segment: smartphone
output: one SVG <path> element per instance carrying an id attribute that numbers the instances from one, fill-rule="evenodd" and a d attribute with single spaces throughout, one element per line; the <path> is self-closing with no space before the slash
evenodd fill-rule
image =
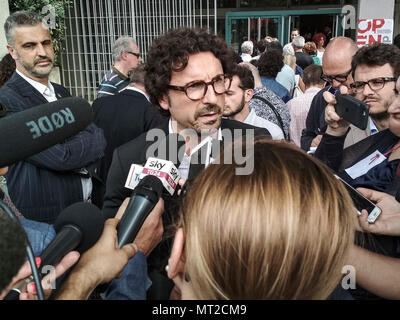
<path id="1" fill-rule="evenodd" d="M 369 119 L 369 106 L 365 103 L 357 99 L 350 95 L 344 95 L 339 92 L 337 92 L 335 97 L 337 102 L 336 107 L 335 105 L 335 110 L 338 115 L 344 119 L 364 131 L 367 127 Z"/>
<path id="2" fill-rule="evenodd" d="M 335 177 L 343 183 L 350 195 L 357 210 L 360 216 L 363 209 L 367 210 L 368 214 L 368 222 L 370 223 L 374 223 L 381 213 L 381 209 L 375 204 L 373 202 L 366 198 L 359 192 L 345 181 L 338 176 L 336 174 Z"/>

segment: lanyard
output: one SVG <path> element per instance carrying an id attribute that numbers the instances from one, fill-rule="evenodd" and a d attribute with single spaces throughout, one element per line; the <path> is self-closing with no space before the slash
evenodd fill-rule
<path id="1" fill-rule="evenodd" d="M 400 139 L 390 150 L 385 153 L 384 152 L 384 156 L 386 156 L 390 154 L 394 151 L 400 147 Z"/>

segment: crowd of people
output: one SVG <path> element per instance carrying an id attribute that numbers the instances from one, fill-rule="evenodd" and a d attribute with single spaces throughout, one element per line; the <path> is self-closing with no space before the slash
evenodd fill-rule
<path id="1" fill-rule="evenodd" d="M 90 249 L 79 253 L 72 248 L 56 264 L 57 288 L 45 286 L 47 278 L 42 279 L 46 299 L 149 299 L 400 299 L 400 160 L 400 49 L 393 45 L 376 43 L 359 49 L 352 39 L 344 37 L 331 38 L 328 45 L 324 34 L 317 34 L 307 43 L 298 30 L 293 30 L 290 43 L 283 45 L 276 39 L 264 39 L 255 45 L 248 40 L 242 44 L 240 56 L 220 37 L 200 28 L 180 28 L 169 30 L 154 40 L 144 60 L 133 37 L 122 37 L 116 40 L 113 49 L 113 64 L 99 84 L 98 97 L 92 104 L 93 120 L 84 130 L 36 154 L 0 169 L 0 176 L 6 177 L 6 184 L 0 190 L 0 241 L 0 298 L 6 297 L 10 289 L 33 273 L 29 264 L 25 261 L 27 241 L 31 244 L 35 256 L 39 256 L 57 236 L 54 225 L 63 210 L 76 202 L 88 202 L 97 206 L 105 220 L 102 235 Z M 39 105 L 56 101 L 71 96 L 66 88 L 48 80 L 55 59 L 50 32 L 36 12 L 18 11 L 9 16 L 4 26 L 9 56 L 0 62 L 1 75 L 0 102 L 7 110 L 0 123 Z M 143 166 L 150 156 L 173 162 L 181 178 L 173 195 L 164 192 L 150 211 L 133 242 L 118 247 L 119 225 L 133 197 L 131 181 L 133 167 Z M 337 115 L 335 94 L 340 91 L 364 102 L 369 106 L 369 123 L 364 131 Z M 334 172 L 381 208 L 381 214 L 374 223 L 369 223 L 367 210 L 357 213 L 352 198 Z M 37 288 L 31 282 L 21 290 L 19 300 L 38 299 Z M 167 147 L 164 142 L 176 134 L 181 138 L 182 149 Z M 343 285 L 348 275 L 342 272 L 349 266 L 354 269 L 354 286 Z M 202 168 L 194 175 L 195 158 L 199 152 Z"/>

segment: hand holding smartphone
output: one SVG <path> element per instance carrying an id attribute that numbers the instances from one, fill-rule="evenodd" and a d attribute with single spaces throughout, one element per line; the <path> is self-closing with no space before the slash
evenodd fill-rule
<path id="1" fill-rule="evenodd" d="M 358 212 L 360 216 L 363 209 L 367 210 L 368 214 L 368 222 L 370 223 L 374 223 L 381 213 L 382 212 L 380 208 L 375 204 L 368 199 L 366 198 L 359 192 L 338 176 L 336 174 L 335 177 L 343 183 L 349 193 Z"/>
<path id="2" fill-rule="evenodd" d="M 364 131 L 367 127 L 369 118 L 369 106 L 363 102 L 357 99 L 350 95 L 344 94 L 337 92 L 335 97 L 337 102 L 335 106 L 335 110 L 337 114 L 345 120 L 354 125 Z"/>

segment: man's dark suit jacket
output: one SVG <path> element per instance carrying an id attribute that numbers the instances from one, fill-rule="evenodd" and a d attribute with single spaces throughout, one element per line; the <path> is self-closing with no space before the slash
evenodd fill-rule
<path id="1" fill-rule="evenodd" d="M 10 197 L 16 206 L 26 218 L 44 222 L 52 223 L 61 211 L 69 205 L 83 200 L 81 176 L 71 171 L 81 168 L 102 157 L 105 146 L 105 140 L 101 129 L 97 128 L 94 124 L 90 124 L 87 129 L 68 139 L 63 144 L 58 144 L 31 157 L 18 162 L 10 166 L 6 178 Z M 7 108 L 9 114 L 23 111 L 38 105 L 48 103 L 41 93 L 15 72 L 11 78 L 0 90 L 0 100 Z M 58 84 L 52 83 L 57 99 L 71 96 L 67 89 Z"/>
<path id="2" fill-rule="evenodd" d="M 113 158 L 109 173 L 107 178 L 105 199 L 104 197 L 103 213 L 106 218 L 114 217 L 119 207 L 125 198 L 131 196 L 132 191 L 124 187 L 125 183 L 131 164 L 137 164 L 144 165 L 146 161 L 146 152 L 150 146 L 154 147 L 153 144 L 161 141 L 146 141 L 146 133 L 133 140 L 121 146 L 114 151 Z M 162 241 L 156 248 L 149 257 L 148 262 L 149 276 L 153 283 L 148 292 L 149 299 L 169 299 L 169 294 L 174 284 L 166 276 L 164 268 L 168 259 L 172 243 L 171 244 L 172 236 L 165 241 Z M 163 216 L 164 231 L 168 233 L 171 228 L 171 223 L 176 220 L 178 211 L 179 201 L 176 197 L 164 197 L 165 209 Z M 272 138 L 266 129 L 262 129 L 233 120 L 222 119 L 221 129 L 228 129 L 231 133 L 236 129 L 241 129 L 242 136 L 246 133 L 245 129 L 255 129 L 255 136 Z M 168 133 L 168 119 L 165 119 L 159 127 L 167 136 Z M 217 188 L 217 182 L 213 182 Z"/>
<path id="3" fill-rule="evenodd" d="M 117 147 L 134 139 L 143 133 L 158 125 L 163 119 L 159 112 L 146 98 L 142 93 L 130 89 L 126 89 L 117 95 L 103 97 L 95 100 L 92 106 L 94 114 L 94 122 L 99 128 L 103 129 L 105 138 L 107 142 L 104 156 L 99 163 L 97 173 L 103 184 L 94 185 L 93 190 L 92 202 L 100 208 L 102 208 L 106 180 L 109 168 L 111 164 L 113 152 Z"/>
<path id="4" fill-rule="evenodd" d="M 325 133 L 314 155 L 335 171 L 345 180 L 349 183 L 353 185 L 353 180 L 344 170 L 352 166 L 377 150 L 383 153 L 393 146 L 397 142 L 399 141 L 399 137 L 395 136 L 388 128 L 364 139 L 355 144 L 343 149 L 345 136 L 337 137 L 328 135 Z M 400 246 L 400 237 L 386 236 L 375 234 L 357 233 L 357 238 L 359 245 L 371 251 L 387 256 L 399 258 L 400 254 L 398 250 Z M 378 297 L 357 285 L 356 290 L 350 290 L 350 293 L 357 299 L 377 299 Z M 400 186 L 400 179 L 395 179 L 388 185 L 385 190 L 380 190 L 374 185 L 363 186 L 374 189 L 395 195 Z"/>

